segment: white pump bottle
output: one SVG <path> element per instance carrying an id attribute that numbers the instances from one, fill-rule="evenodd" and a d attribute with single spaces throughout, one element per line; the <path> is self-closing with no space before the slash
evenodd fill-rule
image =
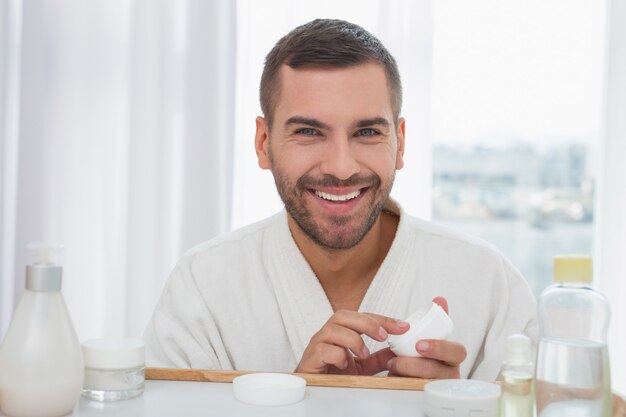
<path id="1" fill-rule="evenodd" d="M 4 414 L 13 417 L 52 417 L 65 415 L 71 413 L 80 398 L 84 372 L 81 348 L 61 293 L 62 268 L 54 263 L 54 254 L 60 250 L 63 246 L 38 242 L 26 246 L 38 252 L 37 260 L 34 265 L 28 265 L 26 269 L 26 289 L 16 309 L 4 340 L 0 348 L 0 408 Z"/>

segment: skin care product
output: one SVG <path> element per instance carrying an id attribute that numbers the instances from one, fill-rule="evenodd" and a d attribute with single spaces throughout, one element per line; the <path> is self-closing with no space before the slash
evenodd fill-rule
<path id="1" fill-rule="evenodd" d="M 435 339 L 446 340 L 450 335 L 452 331 L 453 325 L 451 320 L 442 307 L 433 302 L 430 308 L 425 314 L 423 311 L 417 311 L 404 321 L 409 322 L 410 326 L 408 331 L 401 335 L 389 335 L 388 342 L 391 349 L 397 356 L 410 357 L 417 357 L 421 356 L 416 349 L 416 344 L 419 340 L 430 339 Z"/>
<path id="2" fill-rule="evenodd" d="M 272 406 L 286 405 L 296 403 L 304 399 L 306 383 L 305 379 L 294 375 L 274 373 L 255 373 L 236 377 L 233 381 L 233 391 L 235 398 L 242 402 L 253 405 Z"/>
<path id="3" fill-rule="evenodd" d="M 144 389 L 145 369 L 145 344 L 141 339 L 123 338 L 113 339 L 95 339 L 84 342 L 82 346 L 85 364 L 85 375 L 83 387 L 83 396 L 90 399 L 103 402 L 123 400 L 141 395 Z"/>
<path id="4" fill-rule="evenodd" d="M 527 336 L 520 334 L 513 334 L 507 340 L 505 350 L 505 356 L 500 374 L 498 380 L 500 381 L 502 392 L 500 399 L 500 417 L 533 417 L 534 413 L 534 383 L 533 378 L 534 372 L 533 359 L 533 350 L 531 341 Z"/>
<path id="5" fill-rule="evenodd" d="M 444 379 L 427 383 L 424 388 L 425 406 L 425 414 L 429 417 L 498 417 L 499 411 L 499 407 L 500 387 L 496 384 L 486 382 L 477 380 L 457 379 Z"/>
<path id="6" fill-rule="evenodd" d="M 610 316 L 610 308 L 606 297 L 591 286 L 592 276 L 592 259 L 587 256 L 557 256 L 554 261 L 554 278 L 556 282 L 548 287 L 541 293 L 538 303 L 539 341 L 536 372 L 536 393 L 537 415 L 541 417 L 560 416 L 609 417 L 612 413 L 610 370 L 609 356 L 606 337 Z"/>
<path id="7" fill-rule="evenodd" d="M 54 263 L 54 254 L 63 247 L 59 245 L 43 243 L 31 243 L 28 248 L 37 251 L 37 261 L 26 268 L 26 289 L 16 309 L 0 351 L 0 408 L 4 414 L 14 417 L 45 417 L 65 415 L 71 413 L 80 397 L 83 375 L 83 365 L 80 346 L 61 293 L 62 267 Z"/>

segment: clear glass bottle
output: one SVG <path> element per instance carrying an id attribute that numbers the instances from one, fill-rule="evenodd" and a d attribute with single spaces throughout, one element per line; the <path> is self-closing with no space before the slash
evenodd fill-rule
<path id="1" fill-rule="evenodd" d="M 44 417 L 65 415 L 71 413 L 80 397 L 83 378 L 83 366 L 81 349 L 61 292 L 62 268 L 54 263 L 54 253 L 62 248 L 59 244 L 34 243 L 27 246 L 38 252 L 38 258 L 35 264 L 26 266 L 26 289 L 16 309 L 0 350 L 0 408 L 2 413 L 14 417 Z"/>
<path id="2" fill-rule="evenodd" d="M 537 413 L 538 417 L 566 416 L 571 417 L 611 417 L 611 391 L 609 357 L 606 338 L 610 317 L 610 309 L 607 299 L 590 285 L 592 278 L 592 262 L 589 256 L 557 256 L 554 261 L 554 277 L 555 283 L 544 290 L 539 298 L 538 307 L 539 333 L 540 337 L 537 360 L 536 375 L 536 393 Z"/>
<path id="3" fill-rule="evenodd" d="M 515 334 L 508 337 L 506 345 L 505 356 L 500 374 L 497 380 L 501 383 L 500 410 L 500 417 L 533 417 L 534 413 L 534 381 L 533 348 L 531 340 L 527 336 L 520 334 Z"/>

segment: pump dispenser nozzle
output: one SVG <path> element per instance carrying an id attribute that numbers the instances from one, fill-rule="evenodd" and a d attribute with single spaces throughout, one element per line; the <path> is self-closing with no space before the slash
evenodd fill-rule
<path id="1" fill-rule="evenodd" d="M 34 291 L 60 291 L 62 282 L 62 268 L 55 263 L 56 254 L 62 250 L 63 246 L 59 244 L 44 242 L 33 242 L 26 245 L 29 250 L 35 251 L 36 255 L 34 264 L 26 266 L 26 289 Z"/>
<path id="2" fill-rule="evenodd" d="M 27 249 L 36 252 L 35 265 L 54 265 L 56 262 L 56 255 L 63 249 L 63 245 L 49 242 L 37 241 L 39 242 L 31 242 L 26 245 Z"/>

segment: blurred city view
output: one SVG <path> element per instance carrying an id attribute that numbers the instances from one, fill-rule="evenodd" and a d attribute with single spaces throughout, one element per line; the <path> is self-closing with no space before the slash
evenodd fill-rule
<path id="1" fill-rule="evenodd" d="M 606 37 L 606 2 L 595 2 L 488 0 L 461 2 L 442 0 L 433 3 L 433 60 L 430 127 L 433 157 L 432 217 L 435 221 L 484 239 L 504 253 L 527 279 L 535 296 L 552 281 L 554 255 L 573 253 L 593 255 L 594 215 L 594 195 L 597 191 L 597 163 L 602 140 Z"/>
<path id="2" fill-rule="evenodd" d="M 594 207 L 594 180 L 589 148 L 582 140 L 541 146 L 531 142 L 516 140 L 499 146 L 477 144 L 466 146 L 439 143 L 433 147 L 433 220 L 486 240 L 503 252 L 524 275 L 536 297 L 552 278 L 552 258 L 558 254 L 573 253 L 592 254 Z"/>

